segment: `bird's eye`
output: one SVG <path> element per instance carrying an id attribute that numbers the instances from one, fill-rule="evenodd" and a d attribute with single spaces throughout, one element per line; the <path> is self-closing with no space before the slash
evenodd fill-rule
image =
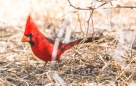
<path id="1" fill-rule="evenodd" d="M 32 37 L 32 33 L 31 33 L 26 36 L 31 37 Z"/>
<path id="2" fill-rule="evenodd" d="M 34 46 L 34 41 L 33 43 L 32 36 L 33 36 L 31 32 L 30 34 L 26 35 L 26 36 L 30 38 L 29 44 L 30 42 L 31 46 Z"/>

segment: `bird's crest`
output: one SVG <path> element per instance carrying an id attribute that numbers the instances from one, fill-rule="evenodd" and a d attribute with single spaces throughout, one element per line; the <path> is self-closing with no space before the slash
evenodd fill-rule
<path id="1" fill-rule="evenodd" d="M 38 31 L 37 26 L 33 20 L 30 15 L 29 15 L 27 20 L 25 30 L 24 35 L 27 35 Z"/>

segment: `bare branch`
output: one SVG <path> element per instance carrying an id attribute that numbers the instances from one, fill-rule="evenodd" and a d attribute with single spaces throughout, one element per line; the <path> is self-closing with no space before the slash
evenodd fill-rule
<path id="1" fill-rule="evenodd" d="M 75 6 L 71 4 L 70 0 L 68 0 L 68 1 L 70 5 L 71 6 L 76 9 L 81 10 L 90 10 L 99 9 L 97 8 L 102 9 L 106 9 L 119 8 L 130 8 L 131 9 L 136 8 L 135 6 L 124 6 L 118 5 L 115 7 L 111 6 L 113 7 L 101 7 L 104 5 L 108 3 L 109 2 L 105 2 L 99 6 L 95 8 L 93 7 L 82 8 L 80 7 L 75 7 Z M 111 5 L 113 4 L 111 3 L 110 1 Z"/>
<path id="2" fill-rule="evenodd" d="M 92 10 L 96 8 L 92 8 L 88 7 L 90 8 L 85 8 L 75 7 L 75 6 L 71 4 L 70 0 L 68 0 L 68 1 L 70 5 L 71 6 L 76 9 L 81 10 Z"/>

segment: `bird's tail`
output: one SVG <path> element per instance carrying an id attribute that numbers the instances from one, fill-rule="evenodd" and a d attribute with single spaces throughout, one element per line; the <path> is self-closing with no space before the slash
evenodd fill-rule
<path id="1" fill-rule="evenodd" d="M 65 51 L 78 44 L 82 41 L 84 40 L 82 39 L 77 40 L 72 42 L 62 44 L 61 49 L 63 51 Z M 92 42 L 99 39 L 101 37 L 89 37 L 91 38 L 87 38 L 84 42 L 85 43 Z"/>

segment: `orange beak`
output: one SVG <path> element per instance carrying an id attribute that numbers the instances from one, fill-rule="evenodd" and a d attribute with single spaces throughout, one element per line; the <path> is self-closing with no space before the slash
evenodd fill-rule
<path id="1" fill-rule="evenodd" d="M 29 42 L 30 40 L 30 38 L 26 36 L 23 36 L 22 41 L 23 42 Z"/>

